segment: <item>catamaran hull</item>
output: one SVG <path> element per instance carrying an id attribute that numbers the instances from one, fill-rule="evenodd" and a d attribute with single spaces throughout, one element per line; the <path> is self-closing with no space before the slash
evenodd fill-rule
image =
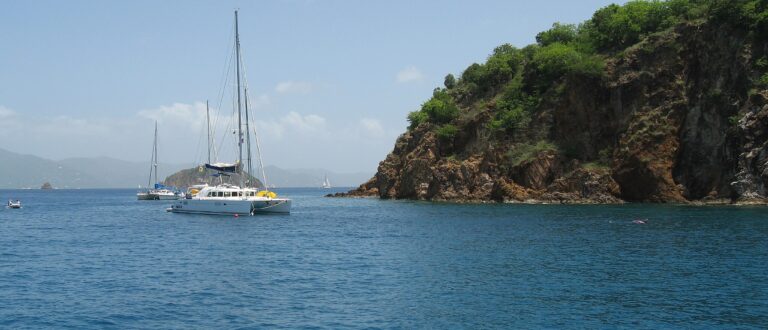
<path id="1" fill-rule="evenodd" d="M 155 199 L 162 200 L 176 200 L 180 199 L 180 196 L 176 195 L 154 195 L 158 198 Z"/>
<path id="2" fill-rule="evenodd" d="M 169 194 L 165 194 L 145 193 L 141 193 L 137 194 L 137 199 L 140 200 L 178 200 L 182 197 L 178 195 Z"/>
<path id="3" fill-rule="evenodd" d="M 208 200 L 186 199 L 175 202 L 167 211 L 177 213 L 229 215 L 280 214 L 290 213 L 291 204 L 291 200 L 287 199 L 251 200 Z"/>
<path id="4" fill-rule="evenodd" d="M 156 200 L 158 199 L 156 195 L 145 193 L 138 193 L 137 195 L 137 199 L 140 200 Z"/>

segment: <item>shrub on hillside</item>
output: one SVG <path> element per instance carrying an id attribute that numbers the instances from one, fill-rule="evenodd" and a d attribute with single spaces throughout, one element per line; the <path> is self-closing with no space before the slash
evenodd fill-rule
<path id="1" fill-rule="evenodd" d="M 445 124 L 437 129 L 436 132 L 437 137 L 442 141 L 451 141 L 455 137 L 458 132 L 458 128 L 454 125 L 450 124 Z"/>
<path id="2" fill-rule="evenodd" d="M 547 46 L 539 48 L 533 56 L 532 62 L 533 68 L 537 74 L 538 85 L 546 87 L 551 86 L 554 81 L 564 75 L 569 74 L 594 77 L 598 77 L 602 75 L 604 66 L 603 60 L 598 56 L 583 53 L 577 50 L 572 46 L 559 43 L 554 43 Z"/>

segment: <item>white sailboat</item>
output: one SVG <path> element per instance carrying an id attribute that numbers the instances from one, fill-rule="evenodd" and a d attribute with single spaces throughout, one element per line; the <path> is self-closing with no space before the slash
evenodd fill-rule
<path id="1" fill-rule="evenodd" d="M 247 90 L 241 84 L 241 58 L 238 23 L 238 12 L 235 11 L 235 48 L 237 87 L 237 127 L 235 131 L 237 135 L 238 161 L 234 163 L 211 163 L 209 150 L 209 159 L 204 168 L 217 172 L 219 177 L 234 173 L 239 174 L 240 181 L 237 185 L 230 183 L 221 183 L 214 186 L 204 185 L 195 187 L 195 193 L 184 199 L 174 202 L 167 211 L 177 213 L 239 215 L 253 215 L 263 213 L 290 213 L 292 201 L 286 198 L 280 198 L 273 192 L 266 189 L 261 190 L 256 187 L 256 183 L 246 179 L 251 177 L 252 172 L 250 138 Z M 256 138 L 256 144 L 264 187 L 268 187 L 264 170 L 258 138 Z M 243 144 L 246 144 L 246 153 L 247 171 L 244 170 L 243 161 Z M 241 92 L 244 88 L 245 102 L 241 101 Z M 245 108 L 243 112 L 242 106 L 244 102 Z"/>
<path id="2" fill-rule="evenodd" d="M 157 172 L 158 165 L 157 134 L 157 122 L 155 122 L 155 126 L 153 146 L 150 171 L 147 188 L 145 191 L 140 191 L 137 195 L 137 200 L 176 200 L 181 197 L 180 193 L 170 189 L 159 183 Z M 153 180 L 154 175 L 154 188 L 151 188 Z"/>
<path id="3" fill-rule="evenodd" d="M 332 187 L 326 173 L 322 186 L 322 188 L 327 189 L 333 188 Z"/>

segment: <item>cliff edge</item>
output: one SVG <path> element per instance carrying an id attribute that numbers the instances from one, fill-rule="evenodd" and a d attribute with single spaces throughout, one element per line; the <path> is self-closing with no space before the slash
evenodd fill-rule
<path id="1" fill-rule="evenodd" d="M 408 116 L 412 126 L 398 138 L 393 151 L 379 164 L 376 175 L 358 188 L 340 196 L 377 196 L 381 198 L 482 202 L 621 203 L 626 201 L 641 202 L 765 203 L 768 174 L 768 28 L 768 12 L 761 1 L 632 1 L 622 6 L 613 5 L 597 10 L 592 19 L 578 26 L 558 24 L 538 35 L 536 44 L 519 49 L 507 44 L 496 48 L 484 64 L 471 64 L 458 79 L 448 74 L 444 88 L 436 88 L 432 98 Z"/>

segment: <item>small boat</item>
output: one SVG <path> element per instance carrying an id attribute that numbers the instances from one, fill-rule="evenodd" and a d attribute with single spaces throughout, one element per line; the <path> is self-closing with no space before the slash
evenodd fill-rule
<path id="1" fill-rule="evenodd" d="M 9 208 L 14 209 L 18 209 L 22 208 L 22 205 L 20 200 L 9 200 L 7 206 Z"/>
<path id="2" fill-rule="evenodd" d="M 333 188 L 332 187 L 326 173 L 322 186 L 322 188 L 327 189 Z"/>

